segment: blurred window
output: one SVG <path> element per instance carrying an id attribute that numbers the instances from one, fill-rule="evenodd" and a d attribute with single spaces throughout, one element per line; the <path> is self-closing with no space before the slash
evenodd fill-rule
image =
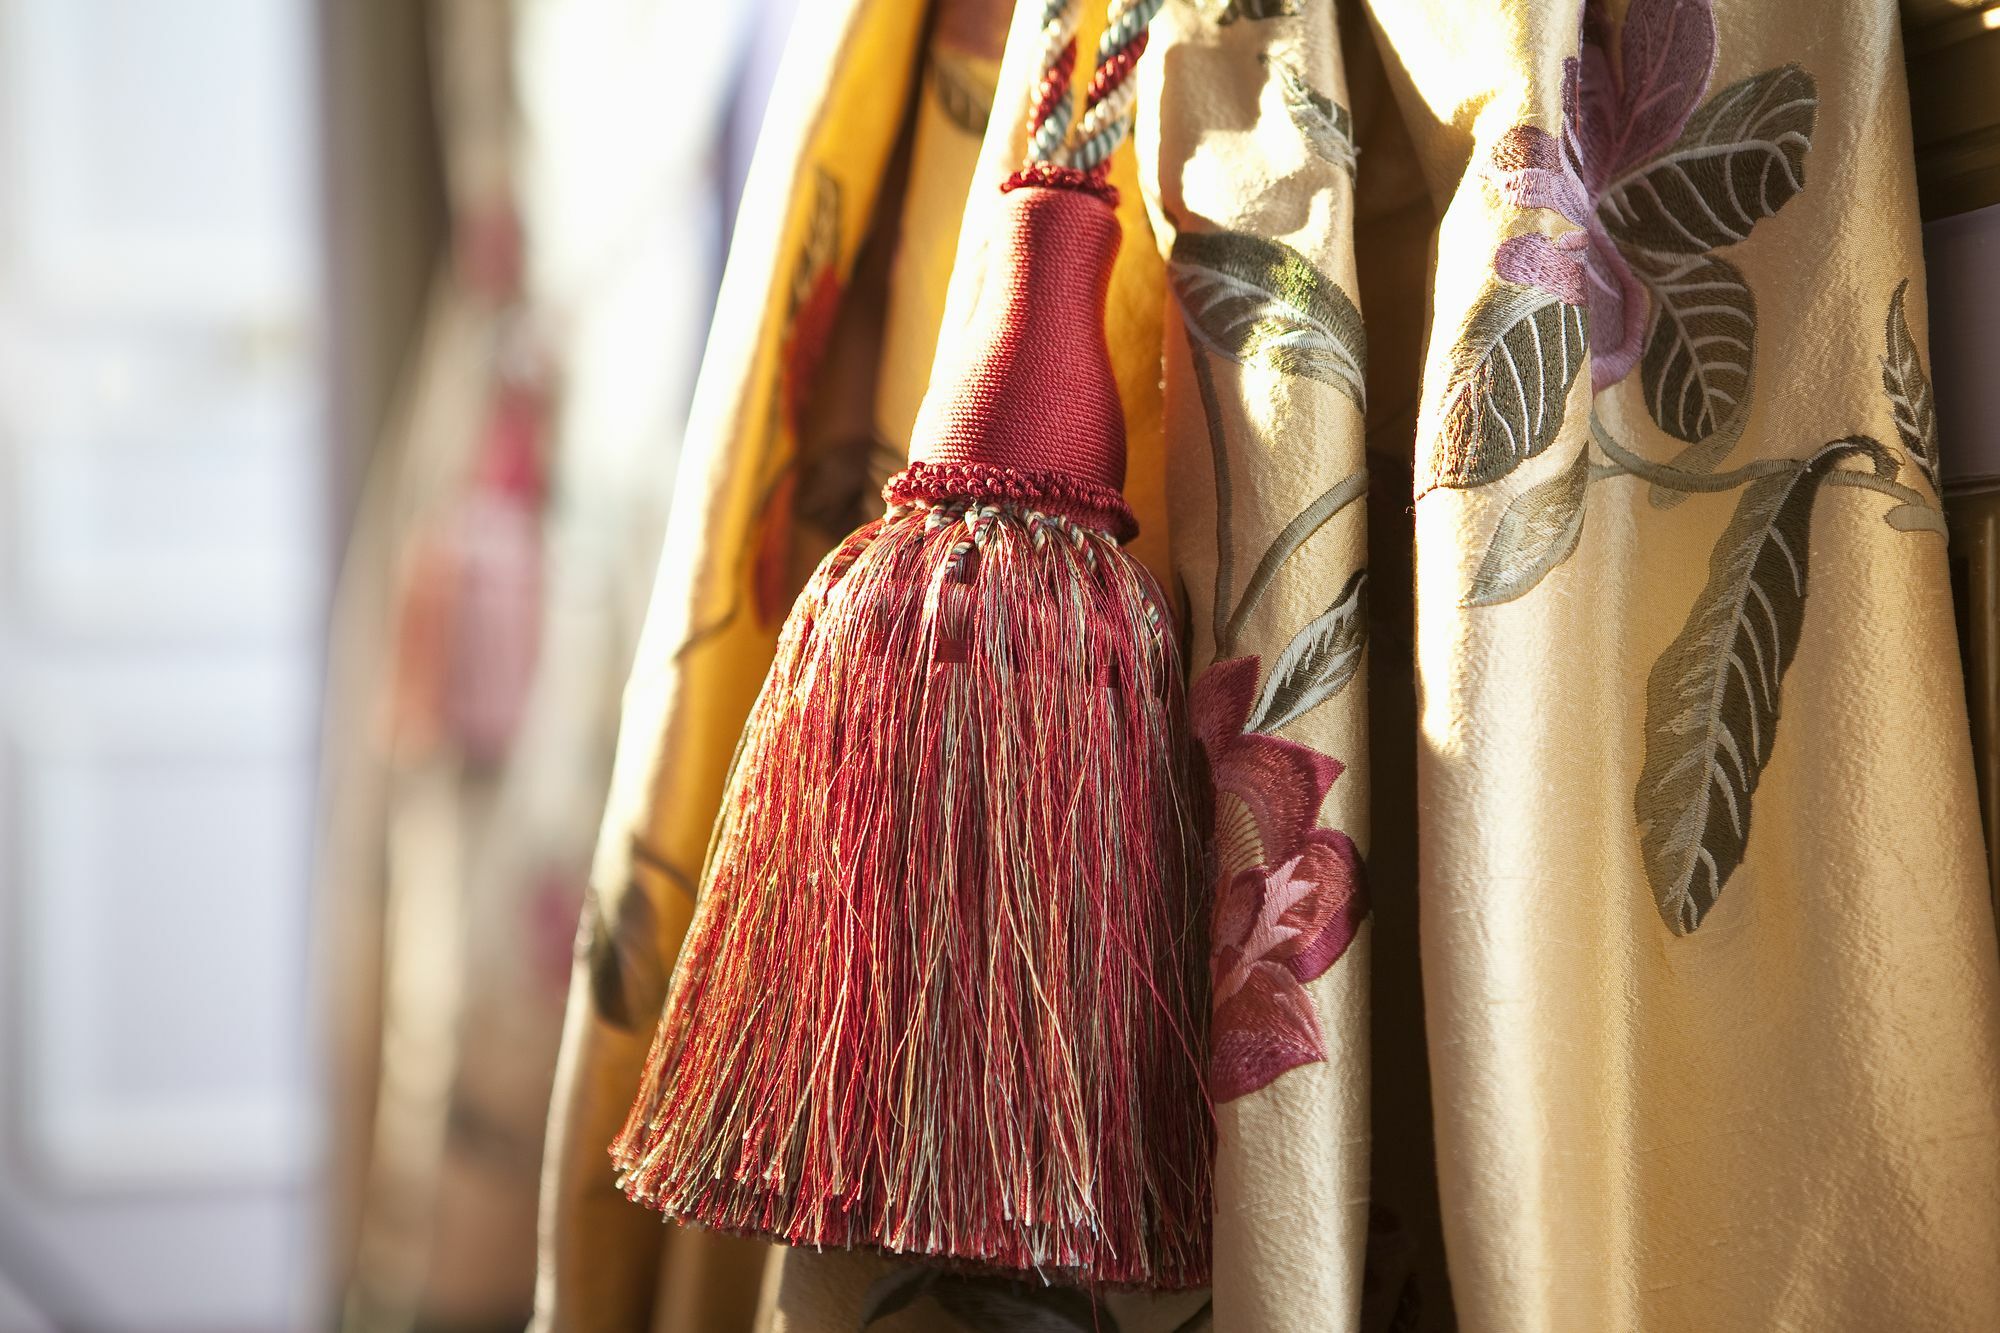
<path id="1" fill-rule="evenodd" d="M 302 1048 L 318 638 L 327 574 L 326 478 L 311 0 L 0 0 L 0 1087 L 0 1290 L 0 1310 L 24 1305 L 59 1327 L 221 1330 L 297 1326 L 308 1254 L 312 1053 Z"/>

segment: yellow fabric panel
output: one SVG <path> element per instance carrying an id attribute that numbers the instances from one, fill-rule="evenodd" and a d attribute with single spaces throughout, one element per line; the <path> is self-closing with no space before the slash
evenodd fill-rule
<path id="1" fill-rule="evenodd" d="M 624 1120 L 692 904 L 692 892 L 734 742 L 771 656 L 777 624 L 759 604 L 759 578 L 772 578 L 770 550 L 791 551 L 790 515 L 776 492 L 797 445 L 782 395 L 783 362 L 801 312 L 823 273 L 841 282 L 853 268 L 914 79 L 922 6 L 849 1 L 801 6 L 748 183 L 684 448 L 682 468 L 652 608 L 627 693 L 619 750 L 586 912 L 588 951 L 575 977 L 552 1116 L 545 1182 L 537 1329 L 628 1333 L 650 1321 L 666 1233 L 657 1218 L 615 1192 L 605 1150 Z M 757 1249 L 703 1240 L 684 1243 L 754 1265 Z M 756 1295 L 738 1283 L 717 1288 L 745 1321 Z"/>

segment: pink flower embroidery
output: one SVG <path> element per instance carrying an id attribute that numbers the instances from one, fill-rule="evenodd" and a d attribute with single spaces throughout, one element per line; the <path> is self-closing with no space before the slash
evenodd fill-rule
<path id="1" fill-rule="evenodd" d="M 1190 697 L 1192 725 L 1207 754 L 1215 793 L 1214 847 L 1217 894 L 1213 921 L 1211 1094 L 1221 1103 L 1260 1089 L 1291 1068 L 1325 1059 L 1324 1035 L 1304 984 L 1324 974 L 1348 947 L 1368 907 L 1359 854 L 1346 834 L 1317 826 L 1320 806 L 1343 767 L 1338 761 L 1297 742 L 1244 730 L 1257 694 L 1258 657 L 1250 656 L 1216 663 L 1197 680 Z"/>
<path id="2" fill-rule="evenodd" d="M 1562 96 L 1564 126 L 1560 141 L 1532 125 L 1515 125 L 1494 148 L 1494 164 L 1501 193 L 1521 207 L 1552 209 L 1580 229 L 1553 239 L 1533 231 L 1508 238 L 1495 253 L 1494 269 L 1504 279 L 1539 288 L 1570 304 L 1587 307 L 1594 393 L 1627 376 L 1641 357 L 1648 314 L 1648 295 L 1601 213 L 1608 191 L 1674 145 L 1709 84 L 1716 58 L 1716 30 L 1710 0 L 1633 0 L 1623 23 L 1616 62 L 1611 54 L 1610 23 L 1603 0 L 1584 0 L 1578 56 L 1564 61 Z"/>

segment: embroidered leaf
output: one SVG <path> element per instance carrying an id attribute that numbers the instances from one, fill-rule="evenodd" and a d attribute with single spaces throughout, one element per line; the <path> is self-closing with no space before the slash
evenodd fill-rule
<path id="1" fill-rule="evenodd" d="M 1536 287 L 1498 282 L 1489 285 L 1474 305 L 1453 355 L 1438 448 L 1431 461 L 1429 485 L 1463 488 L 1487 484 L 1511 473 L 1521 462 L 1548 449 L 1562 425 L 1570 388 L 1585 362 L 1588 339 L 1586 311 Z"/>
<path id="2" fill-rule="evenodd" d="M 941 1275 L 941 1270 L 912 1264 L 899 1264 L 872 1282 L 864 1295 L 860 1310 L 859 1328 L 865 1330 L 882 1320 L 907 1308 L 928 1291 Z"/>
<path id="3" fill-rule="evenodd" d="M 1089 1294 L 1073 1288 L 991 1276 L 943 1273 L 929 1288 L 930 1297 L 969 1333 L 1118 1333 L 1118 1324 L 1110 1310 Z"/>
<path id="4" fill-rule="evenodd" d="M 1329 608 L 1298 632 L 1273 664 L 1245 729 L 1252 732 L 1272 732 L 1288 725 L 1343 689 L 1356 672 L 1366 643 L 1365 569 L 1353 572 Z"/>
<path id="5" fill-rule="evenodd" d="M 1323 159 L 1347 171 L 1351 177 L 1356 167 L 1357 151 L 1348 110 L 1312 88 L 1298 71 L 1286 62 L 1265 57 L 1266 62 L 1277 75 L 1285 105 L 1294 123 L 1313 150 Z"/>
<path id="6" fill-rule="evenodd" d="M 1929 531 L 1948 536 L 1949 530 L 1942 511 L 1928 506 L 1904 503 L 1893 506 L 1884 513 L 1884 520 L 1890 527 L 1899 531 Z"/>
<path id="7" fill-rule="evenodd" d="M 1584 522 L 1586 493 L 1589 477 L 1588 448 L 1581 448 L 1574 461 L 1554 476 L 1513 497 L 1503 512 L 1464 605 L 1470 607 L 1494 605 L 1518 598 L 1536 586 L 1548 572 L 1569 558 L 1578 545 Z"/>
<path id="8" fill-rule="evenodd" d="M 1736 448 L 1747 426 L 1754 397 L 1755 362 L 1753 357 L 1740 399 L 1734 410 L 1706 438 L 1687 444 L 1668 460 L 1668 466 L 1678 472 L 1701 475 L 1711 474 Z M 1654 507 L 1662 510 L 1674 508 L 1689 498 L 1694 492 L 1656 483 L 1648 484 L 1649 501 Z"/>
<path id="9" fill-rule="evenodd" d="M 1754 354 L 1756 315 L 1754 296 L 1739 272 L 1723 258 L 1697 256 L 1638 267 L 1641 278 L 1653 295 L 1653 309 L 1640 369 L 1647 412 L 1663 431 L 1690 444 L 1707 439 L 1747 409 Z"/>
<path id="10" fill-rule="evenodd" d="M 1754 792 L 1773 750 L 1783 677 L 1798 648 L 1806 599 L 1811 514 L 1820 486 L 1837 461 L 1867 453 L 1880 471 L 1895 464 L 1880 444 L 1859 438 L 1828 444 L 1797 470 L 1768 475 L 1748 486 L 1712 554 L 1708 579 L 1683 629 L 1658 659 L 1649 676 L 1644 729 L 1646 753 L 1634 799 L 1642 858 L 1662 918 L 1675 934 L 1688 934 L 1699 926 L 1745 854 Z"/>
<path id="11" fill-rule="evenodd" d="M 951 124 L 973 137 L 983 137 L 990 116 L 994 90 L 990 83 L 980 78 L 969 59 L 953 54 L 937 53 L 931 60 L 931 85 L 940 109 Z"/>
<path id="12" fill-rule="evenodd" d="M 1921 364 L 1906 315 L 1905 298 L 1908 283 L 1905 279 L 1894 292 L 1886 320 L 1886 354 L 1882 361 L 1884 389 L 1890 401 L 1898 435 L 1935 492 L 1939 485 L 1935 402 L 1931 383 Z"/>
<path id="13" fill-rule="evenodd" d="M 1192 334 L 1220 354 L 1242 364 L 1263 364 L 1286 374 L 1310 377 L 1341 390 L 1360 408 L 1364 403 L 1365 340 L 1360 314 L 1347 295 L 1297 251 L 1281 242 L 1238 232 L 1181 233 L 1172 249 L 1170 277 Z"/>
<path id="14" fill-rule="evenodd" d="M 1598 217 L 1622 248 L 1656 254 L 1698 254 L 1743 240 L 1758 221 L 1779 211 L 1804 186 L 1804 160 L 1815 124 L 1817 98 L 1814 78 L 1798 65 L 1785 65 L 1748 77 L 1712 95 L 1690 119 L 1673 147 L 1610 184 L 1598 203 Z"/>
<path id="15" fill-rule="evenodd" d="M 1253 655 L 1212 664 L 1192 685 L 1188 699 L 1190 728 L 1206 753 L 1219 807 L 1240 805 L 1243 816 L 1218 815 L 1213 846 L 1215 865 L 1225 878 L 1253 865 L 1280 862 L 1296 854 L 1316 825 L 1325 799 L 1344 767 L 1334 758 L 1293 740 L 1244 730 L 1258 694 L 1259 658 Z"/>
<path id="16" fill-rule="evenodd" d="M 1197 10 L 1202 16 L 1219 25 L 1229 25 L 1240 19 L 1261 20 L 1299 15 L 1300 11 L 1299 0 L 1195 0 Z"/>
<path id="17" fill-rule="evenodd" d="M 644 886 L 636 878 L 628 882 L 608 908 L 603 896 L 587 890 L 584 911 L 585 952 L 594 1007 L 605 1023 L 620 1030 L 635 1031 L 640 1021 L 656 1017 L 668 989 L 668 970 L 660 957 L 655 910 Z"/>

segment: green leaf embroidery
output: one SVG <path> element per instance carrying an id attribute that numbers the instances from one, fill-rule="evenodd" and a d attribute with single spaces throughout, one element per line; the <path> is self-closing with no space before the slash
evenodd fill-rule
<path id="1" fill-rule="evenodd" d="M 1816 496 L 1836 462 L 1867 453 L 1879 473 L 1895 464 L 1880 444 L 1859 438 L 1827 444 L 1799 468 L 1757 479 L 1744 492 L 1711 557 L 1709 576 L 1682 631 L 1657 660 L 1649 676 L 1644 726 L 1645 756 L 1634 798 L 1643 864 L 1662 918 L 1673 932 L 1684 935 L 1698 928 L 1746 852 L 1753 795 L 1773 750 L 1783 678 L 1798 648 L 1806 599 L 1811 517 Z"/>
<path id="2" fill-rule="evenodd" d="M 1899 531 L 1928 531 L 1948 536 L 1949 530 L 1944 516 L 1940 510 L 1924 505 L 1904 503 L 1892 507 L 1884 512 L 1884 519 L 1888 526 Z"/>
<path id="3" fill-rule="evenodd" d="M 864 1295 L 860 1310 L 859 1329 L 866 1330 L 878 1322 L 904 1310 L 925 1294 L 941 1275 L 942 1270 L 915 1264 L 897 1264 L 872 1282 Z"/>
<path id="4" fill-rule="evenodd" d="M 967 1333 L 1118 1333 L 1118 1324 L 1112 1313 L 1091 1294 L 1072 1288 L 991 1276 L 945 1274 L 931 1286 L 930 1295 Z"/>
<path id="5" fill-rule="evenodd" d="M 1686 445 L 1668 460 L 1668 466 L 1679 472 L 1694 475 L 1711 475 L 1735 449 L 1747 426 L 1754 397 L 1755 363 L 1753 356 L 1740 399 L 1731 414 L 1707 437 Z M 1673 508 L 1688 499 L 1692 492 L 1655 483 L 1648 486 L 1649 501 L 1654 507 L 1664 510 Z"/>
<path id="6" fill-rule="evenodd" d="M 1694 255 L 1742 241 L 1760 219 L 1773 215 L 1804 187 L 1804 160 L 1816 122 L 1817 94 L 1812 75 L 1793 63 L 1742 79 L 1710 97 L 1689 121 L 1675 145 L 1610 186 L 1599 201 L 1598 217 L 1622 248 L 1659 254 Z"/>
<path id="7" fill-rule="evenodd" d="M 1229 25 L 1240 19 L 1263 20 L 1281 17 L 1291 17 L 1300 14 L 1299 0 L 1195 0 L 1197 11 L 1205 18 L 1218 25 Z"/>
<path id="8" fill-rule="evenodd" d="M 1315 379 L 1341 390 L 1360 408 L 1364 405 L 1365 338 L 1359 313 L 1348 296 L 1297 251 L 1281 242 L 1238 232 L 1182 233 L 1173 245 L 1169 275 L 1193 336 L 1223 356 L 1242 364 L 1261 364 L 1284 373 Z"/>
<path id="9" fill-rule="evenodd" d="M 930 63 L 931 85 L 940 109 L 951 124 L 973 137 L 982 137 L 989 121 L 994 93 L 992 84 L 976 75 L 971 61 L 961 56 L 934 52 Z"/>
<path id="10" fill-rule="evenodd" d="M 645 887 L 635 876 L 608 902 L 593 890 L 587 891 L 584 912 L 587 968 L 594 1006 L 605 1024 L 623 1031 L 633 1031 L 656 1017 L 667 993 L 669 970 L 660 955 L 655 910 Z"/>
<path id="11" fill-rule="evenodd" d="M 1518 598 L 1534 588 L 1548 572 L 1568 559 L 1579 543 L 1585 516 L 1585 500 L 1589 477 L 1589 449 L 1579 448 L 1575 460 L 1555 475 L 1514 497 L 1504 510 L 1464 603 L 1468 607 L 1495 605 Z"/>
<path id="12" fill-rule="evenodd" d="M 1356 167 L 1357 151 L 1349 111 L 1312 88 L 1291 64 L 1266 56 L 1264 61 L 1277 74 L 1284 103 L 1295 125 L 1317 155 L 1347 172 L 1351 179 Z"/>
<path id="13" fill-rule="evenodd" d="M 1511 473 L 1520 463 L 1548 449 L 1562 425 L 1570 389 L 1585 361 L 1588 342 L 1586 312 L 1536 287 L 1494 281 L 1477 299 L 1453 353 L 1438 449 L 1431 461 L 1428 485 L 1461 488 L 1487 484 Z"/>
<path id="14" fill-rule="evenodd" d="M 1908 279 L 1898 285 L 1892 298 L 1885 323 L 1886 354 L 1882 361 L 1883 388 L 1889 399 L 1898 436 L 1935 492 L 1939 485 L 1935 402 L 1931 383 L 1922 366 L 1906 316 L 1905 301 Z"/>
<path id="15" fill-rule="evenodd" d="M 1357 672 L 1366 643 L 1366 571 L 1355 570 L 1328 609 L 1297 633 L 1272 666 L 1246 726 L 1246 732 L 1274 732 L 1311 711 L 1343 689 Z"/>
<path id="16" fill-rule="evenodd" d="M 1754 354 L 1756 312 L 1754 296 L 1739 272 L 1727 261 L 1710 255 L 1639 265 L 1637 271 L 1655 299 L 1640 370 L 1647 413 L 1664 432 L 1691 444 L 1706 440 L 1747 411 Z"/>

